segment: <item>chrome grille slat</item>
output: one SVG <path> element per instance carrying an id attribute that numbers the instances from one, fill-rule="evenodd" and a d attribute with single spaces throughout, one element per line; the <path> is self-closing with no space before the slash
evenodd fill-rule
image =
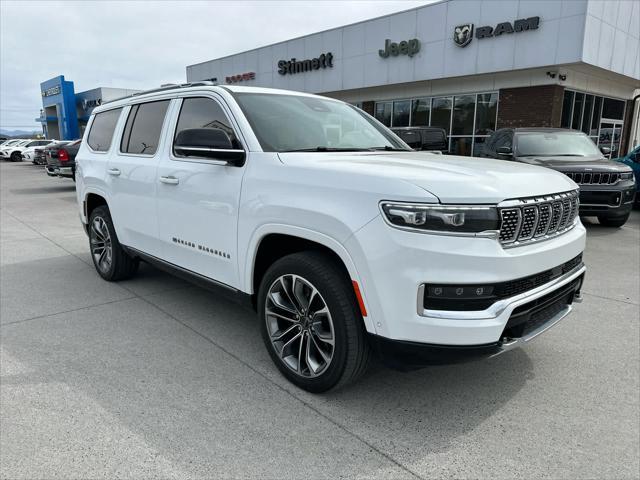
<path id="1" fill-rule="evenodd" d="M 547 203 L 539 205 L 539 220 L 538 225 L 535 232 L 535 237 L 539 237 L 546 234 L 549 226 L 550 220 L 551 206 Z"/>
<path id="2" fill-rule="evenodd" d="M 574 225 L 579 212 L 579 203 L 578 190 L 546 196 L 505 201 L 499 205 L 501 224 L 499 239 L 501 243 L 506 248 L 544 240 L 563 233 L 571 229 Z"/>

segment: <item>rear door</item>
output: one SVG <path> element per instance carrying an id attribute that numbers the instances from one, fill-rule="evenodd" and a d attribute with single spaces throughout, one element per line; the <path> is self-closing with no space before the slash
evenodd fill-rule
<path id="1" fill-rule="evenodd" d="M 118 237 L 121 243 L 155 256 L 161 256 L 161 248 L 158 236 L 157 214 L 156 209 L 157 167 L 163 150 L 160 146 L 164 128 L 166 115 L 171 99 L 165 99 L 136 104 L 126 108 L 124 114 L 126 119 L 114 152 L 109 159 L 105 181 L 111 194 L 110 209 Z"/>

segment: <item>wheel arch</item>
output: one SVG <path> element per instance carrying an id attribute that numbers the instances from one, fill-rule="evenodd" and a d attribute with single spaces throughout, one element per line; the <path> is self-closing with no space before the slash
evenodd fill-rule
<path id="1" fill-rule="evenodd" d="M 316 250 L 323 251 L 334 257 L 351 280 L 359 285 L 359 290 L 356 294 L 361 296 L 364 323 L 368 331 L 374 332 L 373 321 L 370 316 L 365 294 L 363 290 L 359 275 L 351 256 L 344 246 L 336 240 L 324 234 L 303 228 L 284 225 L 268 225 L 260 228 L 255 232 L 248 246 L 244 271 L 243 290 L 255 297 L 262 277 L 270 265 L 278 259 L 288 254 L 306 250 Z"/>
<path id="2" fill-rule="evenodd" d="M 108 207 L 109 205 L 106 196 L 101 192 L 96 192 L 90 191 L 85 193 L 83 207 L 83 212 L 85 219 L 85 223 L 89 223 L 89 218 L 93 210 L 98 207 L 104 205 Z"/>

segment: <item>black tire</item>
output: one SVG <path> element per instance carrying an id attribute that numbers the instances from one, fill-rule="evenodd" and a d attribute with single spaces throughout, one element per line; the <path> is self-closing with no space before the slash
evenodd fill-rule
<path id="1" fill-rule="evenodd" d="M 10 157 L 10 161 L 15 162 L 21 161 L 21 156 L 20 152 L 13 152 Z"/>
<path id="2" fill-rule="evenodd" d="M 91 212 L 89 223 L 89 243 L 91 256 L 96 270 L 101 277 L 108 281 L 117 281 L 131 278 L 138 270 L 139 260 L 128 255 L 124 250 L 118 240 L 113 224 L 108 207 L 103 205 L 96 208 Z M 98 252 L 100 243 L 105 244 L 105 248 L 108 243 L 111 249 L 111 260 L 108 264 L 102 260 Z M 98 231 L 102 228 L 106 228 L 108 231 L 109 242 L 100 242 L 99 238 L 107 238 L 99 235 Z M 97 225 L 103 225 L 99 228 Z M 105 254 L 105 258 L 109 256 Z"/>
<path id="3" fill-rule="evenodd" d="M 599 219 L 600 224 L 604 226 L 617 228 L 622 227 L 628 220 L 630 216 L 630 212 L 626 214 L 627 215 L 614 217 L 598 216 L 598 221 Z"/>
<path id="4" fill-rule="evenodd" d="M 321 252 L 306 251 L 289 255 L 278 260 L 268 269 L 261 281 L 258 296 L 258 309 L 264 343 L 273 361 L 284 376 L 295 385 L 310 392 L 317 393 L 340 388 L 356 380 L 365 372 L 370 360 L 371 352 L 367 339 L 362 318 L 351 282 L 344 270 L 331 256 Z M 324 370 L 317 376 L 309 378 L 297 372 L 283 360 L 272 342 L 267 321 L 267 295 L 282 276 L 294 275 L 300 277 L 314 287 L 319 294 L 320 300 L 328 307 L 333 328 L 333 351 L 331 360 L 325 366 Z M 311 321 L 312 325 L 306 338 L 309 343 L 316 324 L 313 314 Z M 273 322 L 274 318 L 270 316 L 268 321 Z M 300 326 L 303 342 L 305 338 Z M 309 362 L 305 360 L 308 367 Z"/>

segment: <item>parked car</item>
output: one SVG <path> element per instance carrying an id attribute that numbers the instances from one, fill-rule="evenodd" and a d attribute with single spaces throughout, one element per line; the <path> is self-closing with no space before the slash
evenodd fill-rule
<path id="1" fill-rule="evenodd" d="M 27 144 L 19 149 L 21 153 L 21 160 L 33 162 L 34 157 L 36 148 L 44 147 L 56 143 L 54 140 L 36 140 Z"/>
<path id="2" fill-rule="evenodd" d="M 75 160 L 80 146 L 81 140 L 76 140 L 63 145 L 59 144 L 50 145 L 44 149 L 46 160 L 46 164 L 45 168 L 46 172 L 49 176 L 64 177 L 71 178 L 75 181 L 76 164 Z"/>
<path id="3" fill-rule="evenodd" d="M 633 171 L 635 178 L 636 187 L 635 202 L 636 205 L 640 205 L 640 192 L 639 194 L 640 186 L 640 145 L 638 145 L 630 152 L 626 156 L 615 159 L 617 161 L 625 164 L 630 167 Z"/>
<path id="4" fill-rule="evenodd" d="M 444 129 L 436 127 L 396 127 L 391 129 L 398 136 L 414 150 L 427 151 L 439 151 L 443 153 L 447 153 L 449 149 L 447 135 Z"/>
<path id="5" fill-rule="evenodd" d="M 32 163 L 36 165 L 47 165 L 46 156 L 46 150 L 47 146 L 42 147 L 38 147 L 34 149 L 34 155 L 33 153 Z M 59 147 L 69 144 L 72 141 L 56 141 L 51 143 Z"/>
<path id="6" fill-rule="evenodd" d="M 498 130 L 487 140 L 482 156 L 516 161 L 532 165 L 545 166 L 565 174 L 580 186 L 580 216 L 596 216 L 602 225 L 621 228 L 629 218 L 633 203 L 636 186 L 631 168 L 604 157 L 610 151 L 606 148 L 599 150 L 590 138 L 580 131 L 550 128 L 507 128 Z"/>
<path id="7" fill-rule="evenodd" d="M 361 376 L 373 352 L 393 366 L 451 362 L 492 356 L 524 344 L 565 317 L 579 298 L 585 267 L 582 260 L 586 232 L 578 217 L 578 187 L 570 178 L 552 170 L 519 163 L 416 152 L 383 125 L 358 108 L 336 100 L 303 93 L 200 82 L 192 85 L 168 87 L 103 104 L 93 110 L 77 158 L 76 187 L 80 218 L 89 237 L 89 248 L 97 273 L 108 282 L 133 277 L 141 260 L 243 301 L 258 311 L 264 344 L 280 372 L 298 387 L 315 392 L 343 386 Z"/>
<path id="8" fill-rule="evenodd" d="M 21 148 L 33 140 L 17 139 L 16 140 L 10 141 L 0 147 L 0 158 L 4 160 L 21 161 Z"/>

